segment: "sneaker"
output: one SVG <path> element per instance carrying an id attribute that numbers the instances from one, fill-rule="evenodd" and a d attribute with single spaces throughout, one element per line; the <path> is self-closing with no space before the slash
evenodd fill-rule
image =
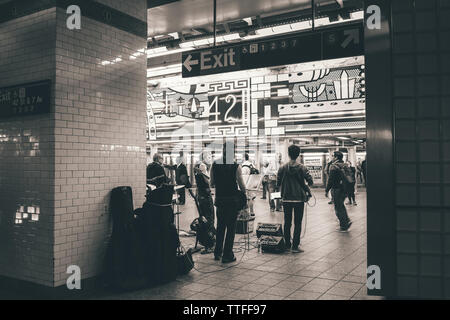
<path id="1" fill-rule="evenodd" d="M 234 255 L 230 258 L 228 258 L 222 257 L 222 263 L 230 263 L 236 261 L 236 257 Z"/>
<path id="2" fill-rule="evenodd" d="M 352 203 L 351 202 L 347 202 L 346 205 L 351 205 Z"/>
<path id="3" fill-rule="evenodd" d="M 272 208 L 271 207 L 270 212 L 275 212 L 275 210 L 276 209 Z"/>
<path id="4" fill-rule="evenodd" d="M 329 201 L 328 204 L 333 204 L 333 201 Z"/>
<path id="5" fill-rule="evenodd" d="M 356 202 L 352 205 L 357 206 L 357 203 Z"/>
<path id="6" fill-rule="evenodd" d="M 221 258 L 221 256 L 215 255 L 214 254 L 214 259 L 215 261 L 219 261 Z"/>
<path id="7" fill-rule="evenodd" d="M 345 228 L 341 227 L 340 230 L 340 232 L 347 232 L 352 224 L 352 223 L 350 220 Z"/>
<path id="8" fill-rule="evenodd" d="M 305 251 L 303 250 L 298 247 L 292 247 L 291 250 L 292 253 L 301 253 Z"/>

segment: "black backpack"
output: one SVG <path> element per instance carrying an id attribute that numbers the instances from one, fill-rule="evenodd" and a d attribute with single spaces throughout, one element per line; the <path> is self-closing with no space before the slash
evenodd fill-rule
<path id="1" fill-rule="evenodd" d="M 244 165 L 241 167 L 248 167 L 250 169 L 250 173 L 251 175 L 255 174 L 259 174 L 259 170 L 257 169 L 252 165 Z"/>

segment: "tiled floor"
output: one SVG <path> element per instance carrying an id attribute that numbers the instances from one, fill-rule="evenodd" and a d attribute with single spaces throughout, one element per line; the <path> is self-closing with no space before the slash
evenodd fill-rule
<path id="1" fill-rule="evenodd" d="M 224 265 L 219 261 L 214 261 L 212 254 L 205 255 L 195 254 L 195 270 L 171 283 L 157 287 L 123 294 L 108 295 L 96 298 L 107 299 L 157 299 L 244 300 L 248 299 L 291 300 L 323 299 L 336 300 L 361 299 L 379 299 L 379 297 L 370 297 L 366 295 L 365 281 L 366 267 L 366 195 L 364 191 L 357 193 L 358 206 L 347 206 L 350 218 L 354 221 L 349 233 L 341 233 L 337 231 L 338 224 L 333 211 L 333 206 L 328 204 L 323 189 L 312 189 L 317 201 L 316 206 L 307 208 L 307 215 L 303 225 L 307 224 L 301 242 L 301 247 L 305 252 L 296 254 L 290 253 L 278 254 L 260 253 L 256 247 L 256 237 L 253 233 L 250 238 L 250 250 L 246 250 L 246 239 L 244 235 L 237 235 L 235 245 L 236 262 L 230 265 Z M 258 196 L 255 204 L 256 222 L 282 222 L 283 216 L 280 212 L 270 213 L 267 203 Z M 189 230 L 189 224 L 197 215 L 192 199 L 187 198 L 187 204 L 181 208 L 183 212 L 180 218 L 180 230 Z M 193 247 L 195 238 L 184 236 L 180 238 L 185 247 Z"/>

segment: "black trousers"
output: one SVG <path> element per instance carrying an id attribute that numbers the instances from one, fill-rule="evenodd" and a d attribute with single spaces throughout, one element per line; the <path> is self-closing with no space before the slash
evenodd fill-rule
<path id="1" fill-rule="evenodd" d="M 344 203 L 346 196 L 346 192 L 342 189 L 334 189 L 333 187 L 332 192 L 334 201 L 335 213 L 340 223 L 340 227 L 344 229 L 347 228 L 348 224 L 350 220 L 347 213 Z"/>
<path id="2" fill-rule="evenodd" d="M 213 200 L 211 195 L 200 195 L 198 196 L 199 206 L 200 212 L 199 213 L 200 215 L 205 217 L 212 226 L 214 226 L 214 209 Z"/>
<path id="3" fill-rule="evenodd" d="M 300 242 L 300 238 L 302 225 L 302 221 L 304 212 L 304 202 L 283 202 L 284 216 L 284 235 L 286 247 L 291 247 L 291 233 L 292 215 L 292 211 L 294 211 L 294 232 L 292 240 L 292 247 L 295 248 L 299 246 Z"/>
<path id="4" fill-rule="evenodd" d="M 355 183 L 349 183 L 347 187 L 347 195 L 350 203 L 354 203 L 356 202 L 355 197 Z"/>
<path id="5" fill-rule="evenodd" d="M 216 214 L 217 216 L 217 223 L 216 244 L 214 252 L 215 256 L 222 256 L 226 258 L 233 258 L 233 248 L 235 236 L 236 226 L 236 222 L 238 214 L 238 211 L 235 204 L 231 203 L 229 206 L 217 206 Z M 224 237 L 226 242 L 224 244 Z M 225 237 L 226 232 L 226 239 Z"/>
<path id="6" fill-rule="evenodd" d="M 268 191 L 268 185 L 267 180 L 265 183 L 263 180 L 262 185 L 262 198 L 265 199 L 266 199 L 267 189 Z"/>

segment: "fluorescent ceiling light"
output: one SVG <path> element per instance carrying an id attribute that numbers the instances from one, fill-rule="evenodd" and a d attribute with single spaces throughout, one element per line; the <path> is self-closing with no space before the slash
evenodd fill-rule
<path id="1" fill-rule="evenodd" d="M 284 24 L 286 25 L 274 26 L 272 29 L 275 34 L 282 33 L 287 33 L 292 31 L 290 24 Z"/>
<path id="2" fill-rule="evenodd" d="M 179 35 L 178 32 L 172 32 L 174 33 L 169 33 L 168 35 L 173 37 L 175 39 L 179 39 Z"/>
<path id="3" fill-rule="evenodd" d="M 272 28 L 270 27 L 271 28 L 267 28 L 257 29 L 255 32 L 257 35 L 266 36 L 274 34 L 274 32 Z"/>
<path id="4" fill-rule="evenodd" d="M 158 53 L 167 52 L 168 50 L 166 46 L 162 46 L 164 47 L 160 47 L 149 49 L 147 51 L 148 56 L 150 54 L 154 54 Z"/>
<path id="5" fill-rule="evenodd" d="M 364 11 L 355 11 L 357 12 L 352 12 L 350 15 L 352 20 L 353 19 L 363 19 L 364 17 Z"/>
<path id="6" fill-rule="evenodd" d="M 194 40 L 193 42 L 194 46 L 201 46 L 208 45 L 210 43 L 209 40 L 210 39 L 201 39 L 199 40 Z"/>
<path id="7" fill-rule="evenodd" d="M 180 48 L 192 48 L 194 47 L 194 43 L 193 41 L 189 41 L 187 42 L 183 42 L 179 44 Z"/>
<path id="8" fill-rule="evenodd" d="M 231 34 L 227 34 L 223 36 L 223 40 L 226 41 L 230 41 L 240 39 L 240 35 L 237 33 L 233 33 Z"/>
<path id="9" fill-rule="evenodd" d="M 312 24 L 311 20 L 307 20 L 309 21 L 303 21 L 290 24 L 292 31 L 296 31 L 308 29 L 312 28 Z"/>
<path id="10" fill-rule="evenodd" d="M 351 140 L 351 138 L 345 137 L 336 137 L 337 139 L 344 140 Z"/>

